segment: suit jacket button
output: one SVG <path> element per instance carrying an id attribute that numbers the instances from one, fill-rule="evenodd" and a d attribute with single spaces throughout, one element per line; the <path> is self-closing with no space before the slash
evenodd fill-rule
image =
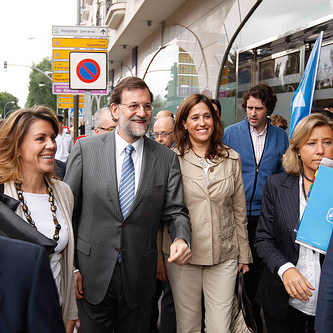
<path id="1" fill-rule="evenodd" d="M 124 223 L 123 222 L 122 227 L 127 227 L 127 225 L 128 224 Z"/>
<path id="2" fill-rule="evenodd" d="M 115 251 L 119 252 L 119 248 L 117 247 L 115 247 Z"/>
<path id="3" fill-rule="evenodd" d="M 214 167 L 210 167 L 209 170 L 210 172 L 214 172 Z"/>

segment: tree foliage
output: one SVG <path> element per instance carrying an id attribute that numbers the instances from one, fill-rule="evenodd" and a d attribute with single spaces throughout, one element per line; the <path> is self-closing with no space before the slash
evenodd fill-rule
<path id="1" fill-rule="evenodd" d="M 12 112 L 8 112 L 10 111 L 19 109 L 18 102 L 18 98 L 7 92 L 0 92 L 0 118 L 3 119 L 4 119 L 4 111 L 6 112 L 6 116 L 7 115 Z"/>
<path id="2" fill-rule="evenodd" d="M 40 105 L 44 105 L 49 107 L 55 111 L 57 106 L 56 103 L 56 95 L 53 95 L 51 87 L 52 87 L 52 81 L 45 76 L 45 75 L 34 69 L 33 68 L 30 74 L 29 91 L 26 104 L 25 106 L 29 108 L 37 104 Z M 44 72 L 52 72 L 52 61 L 48 58 L 44 58 L 41 62 L 36 65 L 34 63 L 33 66 L 39 69 Z"/>

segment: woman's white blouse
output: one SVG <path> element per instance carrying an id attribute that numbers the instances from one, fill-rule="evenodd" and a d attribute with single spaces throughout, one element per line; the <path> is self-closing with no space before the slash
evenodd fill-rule
<path id="1" fill-rule="evenodd" d="M 30 211 L 32 220 L 34 221 L 38 231 L 43 234 L 47 237 L 53 239 L 55 228 L 52 215 L 50 202 L 49 201 L 49 194 L 39 194 L 29 193 L 23 192 L 24 200 Z M 59 241 L 54 253 L 50 255 L 50 264 L 51 268 L 55 281 L 59 295 L 60 305 L 62 305 L 62 300 L 60 290 L 60 285 L 61 277 L 60 273 L 61 267 L 60 260 L 61 256 L 61 252 L 64 250 L 68 243 L 68 230 L 66 225 L 62 214 L 60 210 L 55 199 L 54 200 L 55 205 L 57 208 L 56 215 L 61 228 L 59 235 Z M 26 221 L 26 219 L 23 213 L 22 207 L 21 207 L 23 217 Z"/>

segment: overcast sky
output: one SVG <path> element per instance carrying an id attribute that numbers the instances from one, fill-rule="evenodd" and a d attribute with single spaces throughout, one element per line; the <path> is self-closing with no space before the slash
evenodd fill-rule
<path id="1" fill-rule="evenodd" d="M 77 19 L 77 0 L 10 0 L 1 2 L 0 39 L 1 43 L 0 52 L 0 92 L 6 91 L 19 99 L 18 105 L 23 108 L 28 94 L 29 76 L 31 69 L 26 67 L 9 66 L 12 64 L 32 66 L 34 64 L 38 64 L 44 57 L 52 57 L 52 25 L 69 26 L 76 25 Z M 3 66 L 4 61 L 8 61 L 8 68 L 5 73 Z"/>

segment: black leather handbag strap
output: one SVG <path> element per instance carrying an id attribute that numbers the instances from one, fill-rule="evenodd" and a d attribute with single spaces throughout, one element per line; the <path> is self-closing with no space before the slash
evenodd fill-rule
<path id="1" fill-rule="evenodd" d="M 0 194 L 3 194 L 4 192 L 4 184 L 2 184 L 4 183 L 0 184 Z"/>
<path id="2" fill-rule="evenodd" d="M 252 316 L 251 306 L 252 308 L 252 306 L 245 292 L 243 271 L 241 270 L 238 274 L 238 288 L 237 292 L 238 304 L 238 310 L 243 312 L 244 319 L 247 326 L 251 332 L 256 333 L 257 329 L 256 324 Z"/>

